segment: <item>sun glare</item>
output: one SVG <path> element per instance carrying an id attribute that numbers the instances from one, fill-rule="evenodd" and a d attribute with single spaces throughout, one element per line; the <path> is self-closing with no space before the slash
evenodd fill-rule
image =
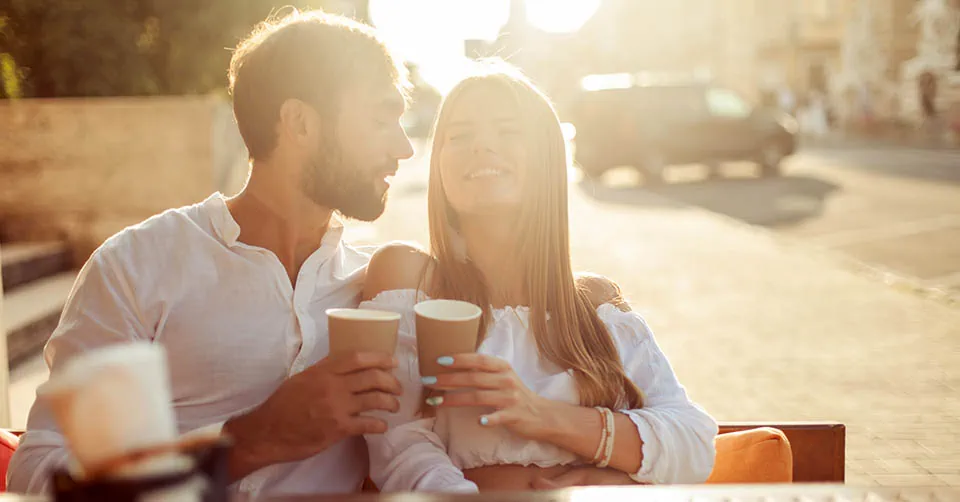
<path id="1" fill-rule="evenodd" d="M 372 21 L 384 38 L 406 59 L 419 65 L 423 78 L 442 93 L 447 91 L 463 74 L 468 63 L 465 53 L 465 40 L 496 40 L 501 28 L 508 20 L 510 4 L 507 0 L 370 0 L 370 13 Z"/>
<path id="2" fill-rule="evenodd" d="M 570 33 L 578 31 L 598 10 L 601 0 L 525 0 L 527 19 L 532 26 L 540 30 L 550 33 Z"/>
<path id="3" fill-rule="evenodd" d="M 371 19 L 385 39 L 406 59 L 418 64 L 425 80 L 443 93 L 462 76 L 467 63 L 464 51 L 465 40 L 495 40 L 509 17 L 511 0 L 370 0 L 369 4 Z M 576 31 L 592 17 L 599 7 L 601 0 L 525 0 L 525 14 L 532 28 L 551 33 L 567 33 Z"/>

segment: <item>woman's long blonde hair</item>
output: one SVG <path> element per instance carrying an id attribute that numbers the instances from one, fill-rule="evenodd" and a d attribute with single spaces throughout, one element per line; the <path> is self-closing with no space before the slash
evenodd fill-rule
<path id="1" fill-rule="evenodd" d="M 641 408 L 643 399 L 641 392 L 626 374 L 614 341 L 584 291 L 577 287 L 571 267 L 568 221 L 566 148 L 558 118 L 549 100 L 518 71 L 502 63 L 488 66 L 483 73 L 464 79 L 454 87 L 444 100 L 437 118 L 430 166 L 428 203 L 431 249 L 436 265 L 432 273 L 431 292 L 435 297 L 467 301 L 485 308 L 480 334 L 485 332 L 491 318 L 490 290 L 479 270 L 468 260 L 463 259 L 463 245 L 459 238 L 457 217 L 443 190 L 440 166 L 441 151 L 451 111 L 467 90 L 482 86 L 489 86 L 505 91 L 504 95 L 513 99 L 525 124 L 527 148 L 527 182 L 524 188 L 524 202 L 519 218 L 519 235 L 523 236 L 518 245 L 517 253 L 524 274 L 523 287 L 529 301 L 531 326 L 540 355 L 564 370 L 573 370 L 582 405 L 616 408 Z M 548 331 L 547 316 L 549 311 L 551 327 Z"/>

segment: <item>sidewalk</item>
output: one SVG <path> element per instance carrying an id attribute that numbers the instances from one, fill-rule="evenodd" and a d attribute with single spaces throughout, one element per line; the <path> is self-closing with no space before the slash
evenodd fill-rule
<path id="1" fill-rule="evenodd" d="M 689 392 L 720 420 L 838 420 L 848 425 L 847 454 L 848 482 L 856 484 L 960 486 L 960 310 L 864 276 L 837 257 L 769 234 L 731 219 L 693 208 L 629 209 L 615 216 L 603 210 L 602 202 L 591 200 L 576 209 L 585 221 L 603 222 L 599 225 L 579 225 L 575 238 L 577 266 L 615 276 L 630 295 L 631 303 L 645 314 Z M 642 245 L 626 248 L 618 244 L 630 229 L 641 235 Z"/>
<path id="2" fill-rule="evenodd" d="M 960 151 L 960 137 L 934 137 L 919 130 L 904 128 L 899 128 L 870 133 L 834 130 L 822 137 L 805 136 L 800 139 L 800 144 L 805 147 L 826 148 L 862 148 L 885 149 L 890 148 L 947 151 Z"/>

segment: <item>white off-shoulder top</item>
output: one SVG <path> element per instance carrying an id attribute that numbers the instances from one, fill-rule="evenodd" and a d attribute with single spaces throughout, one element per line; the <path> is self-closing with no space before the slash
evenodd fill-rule
<path id="1" fill-rule="evenodd" d="M 397 352 L 399 363 L 396 373 L 404 388 L 400 412 L 379 414 L 391 425 L 385 435 L 367 435 L 371 478 L 382 491 L 418 491 L 476 492 L 477 487 L 463 476 L 462 470 L 490 465 L 513 464 L 546 467 L 578 463 L 578 456 L 553 445 L 529 440 L 515 435 L 505 428 L 480 426 L 479 417 L 493 410 L 478 408 L 439 408 L 436 418 L 419 418 L 418 413 L 422 392 L 417 356 L 414 304 L 427 298 L 423 293 L 410 289 L 384 291 L 370 301 L 361 303 L 360 308 L 394 311 L 401 314 Z M 642 317 L 634 312 L 623 312 L 609 303 L 598 307 L 598 314 L 613 336 L 627 374 L 645 394 L 643 409 L 619 410 L 632 420 L 641 437 L 643 460 L 639 471 L 630 475 L 635 481 L 651 483 L 698 483 L 706 480 L 714 464 L 714 439 L 718 430 L 715 420 L 701 408 L 690 400 Z M 530 326 L 530 310 L 524 306 L 493 309 L 493 319 L 477 352 L 506 359 L 526 386 L 540 396 L 573 404 L 579 403 L 574 377 L 540 358 Z"/>

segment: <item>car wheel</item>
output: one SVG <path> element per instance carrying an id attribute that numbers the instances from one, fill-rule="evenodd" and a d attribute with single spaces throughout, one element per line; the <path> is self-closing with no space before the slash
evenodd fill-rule
<path id="1" fill-rule="evenodd" d="M 605 171 L 601 169 L 595 169 L 587 168 L 583 166 L 579 166 L 581 172 L 584 180 L 595 182 L 600 181 Z"/>
<path id="2" fill-rule="evenodd" d="M 707 162 L 705 165 L 707 172 L 707 178 L 711 180 L 721 179 L 723 176 L 722 164 L 719 162 Z"/>
<path id="3" fill-rule="evenodd" d="M 761 176 L 779 176 L 781 173 L 781 166 L 785 157 L 783 147 L 777 143 L 769 143 L 760 150 L 758 161 Z"/>
<path id="4" fill-rule="evenodd" d="M 658 152 L 648 152 L 643 155 L 639 164 L 636 169 L 643 179 L 643 184 L 651 186 L 660 184 L 664 182 L 663 174 L 665 169 L 668 165 L 663 155 Z"/>

